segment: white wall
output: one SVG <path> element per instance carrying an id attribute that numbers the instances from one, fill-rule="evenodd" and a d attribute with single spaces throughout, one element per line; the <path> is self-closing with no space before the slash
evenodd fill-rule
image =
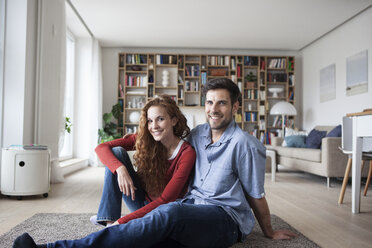
<path id="1" fill-rule="evenodd" d="M 302 80 L 303 84 L 302 92 L 303 98 L 303 116 L 302 125 L 305 130 L 310 130 L 316 125 L 334 125 L 341 124 L 342 117 L 347 113 L 360 112 L 367 108 L 372 108 L 372 27 L 372 7 L 358 16 L 343 25 L 302 51 L 303 65 L 303 76 Z M 346 58 L 367 49 L 368 51 L 368 92 L 352 96 L 346 96 Z M 320 89 L 319 74 L 321 69 L 333 63 L 336 63 L 336 99 L 326 102 L 320 103 Z"/>
<path id="2" fill-rule="evenodd" d="M 301 116 L 301 102 L 299 101 L 301 92 L 301 83 L 299 79 L 301 78 L 301 66 L 299 63 L 301 59 L 298 52 L 290 51 L 250 50 L 206 49 L 186 49 L 144 48 L 103 48 L 102 53 L 103 88 L 103 113 L 110 112 L 112 105 L 116 104 L 117 100 L 118 76 L 118 54 L 123 52 L 136 53 L 165 53 L 188 54 L 223 54 L 254 55 L 261 55 L 296 56 L 296 81 L 295 104 L 298 111 L 298 116 Z M 205 122 L 204 108 L 180 108 L 185 114 L 194 116 L 194 126 Z M 298 120 L 296 123 L 300 123 Z"/>

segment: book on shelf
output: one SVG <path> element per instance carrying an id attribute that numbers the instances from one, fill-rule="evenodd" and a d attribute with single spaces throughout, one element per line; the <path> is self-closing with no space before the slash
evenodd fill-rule
<path id="1" fill-rule="evenodd" d="M 199 87 L 199 82 L 197 81 L 190 81 L 192 82 L 186 81 L 189 82 L 186 86 L 186 91 L 198 91 Z"/>
<path id="2" fill-rule="evenodd" d="M 288 62 L 288 71 L 294 71 L 294 63 L 293 59 L 289 59 Z"/>
<path id="3" fill-rule="evenodd" d="M 127 54 L 127 63 L 130 64 L 143 64 L 147 63 L 146 60 L 146 56 L 141 54 Z"/>
<path id="4" fill-rule="evenodd" d="M 265 133 L 264 132 L 260 132 L 260 136 L 259 139 L 261 143 L 264 143 L 265 141 Z"/>
<path id="5" fill-rule="evenodd" d="M 235 84 L 236 82 L 236 76 L 235 75 L 231 75 L 231 79 Z"/>
<path id="6" fill-rule="evenodd" d="M 265 116 L 266 111 L 265 110 L 265 106 L 264 105 L 260 105 L 259 108 L 259 115 L 263 116 L 264 114 Z"/>
<path id="7" fill-rule="evenodd" d="M 272 138 L 277 136 L 277 133 L 273 132 L 267 132 L 265 136 L 267 137 L 265 137 L 266 139 L 266 144 L 271 144 L 271 142 Z"/>
<path id="8" fill-rule="evenodd" d="M 178 83 L 183 84 L 184 82 L 181 75 L 179 73 L 178 78 Z"/>
<path id="9" fill-rule="evenodd" d="M 201 79 L 202 85 L 205 85 L 207 82 L 207 72 L 202 72 L 201 75 Z"/>
<path id="10" fill-rule="evenodd" d="M 208 56 L 208 64 L 212 66 L 229 66 L 229 56 Z"/>
<path id="11" fill-rule="evenodd" d="M 254 130 L 248 131 L 249 134 L 255 137 L 257 137 L 257 129 L 252 129 Z"/>
<path id="12" fill-rule="evenodd" d="M 262 59 L 260 69 L 263 70 L 265 70 L 265 61 L 263 60 Z"/>
<path id="13" fill-rule="evenodd" d="M 225 58 L 224 65 L 229 66 L 229 56 L 225 56 Z"/>
<path id="14" fill-rule="evenodd" d="M 126 86 L 143 87 L 147 86 L 148 80 L 147 76 L 136 76 L 126 75 L 125 78 L 125 84 Z"/>
<path id="15" fill-rule="evenodd" d="M 205 97 L 203 96 L 201 96 L 201 106 L 205 106 Z"/>
<path id="16" fill-rule="evenodd" d="M 266 126 L 266 123 L 264 119 L 260 119 L 259 122 L 259 129 L 261 130 L 265 130 Z"/>
<path id="17" fill-rule="evenodd" d="M 179 98 L 183 99 L 184 97 L 184 93 L 182 88 L 180 88 L 179 91 Z"/>
<path id="18" fill-rule="evenodd" d="M 242 82 L 240 81 L 239 80 L 237 84 L 240 91 L 241 93 L 242 91 Z"/>
<path id="19" fill-rule="evenodd" d="M 235 58 L 231 58 L 231 70 L 236 70 L 236 63 Z"/>
<path id="20" fill-rule="evenodd" d="M 121 83 L 119 85 L 119 91 L 120 97 L 124 97 L 124 93 Z"/>
<path id="21" fill-rule="evenodd" d="M 195 77 L 199 76 L 199 65 L 187 65 L 185 68 L 185 72 L 186 76 L 193 77 Z"/>
<path id="22" fill-rule="evenodd" d="M 237 68 L 237 76 L 239 77 L 243 76 L 242 75 L 241 65 L 238 65 Z"/>
<path id="23" fill-rule="evenodd" d="M 289 86 L 294 86 L 295 78 L 294 74 L 290 74 L 288 78 L 289 80 Z"/>
<path id="24" fill-rule="evenodd" d="M 264 91 L 260 91 L 260 99 L 262 100 L 266 100 L 266 92 Z"/>
<path id="25" fill-rule="evenodd" d="M 185 89 L 186 91 L 190 91 L 191 89 L 190 85 L 190 81 L 186 80 L 185 83 Z"/>
<path id="26" fill-rule="evenodd" d="M 238 113 L 235 115 L 235 122 L 242 122 L 242 115 Z"/>
<path id="27" fill-rule="evenodd" d="M 280 58 L 276 59 L 271 59 L 269 66 L 270 69 L 285 69 L 286 61 L 286 59 L 284 58 Z"/>
<path id="28" fill-rule="evenodd" d="M 156 64 L 177 64 L 177 60 L 176 62 L 177 56 L 173 55 L 158 55 L 160 54 L 156 55 Z"/>
<path id="29" fill-rule="evenodd" d="M 288 98 L 289 100 L 293 100 L 294 98 L 294 93 L 295 92 L 291 91 L 290 90 Z"/>
<path id="30" fill-rule="evenodd" d="M 282 118 L 280 115 L 276 115 L 273 122 L 272 126 L 275 127 L 281 128 Z"/>
<path id="31" fill-rule="evenodd" d="M 256 100 L 257 98 L 257 90 L 251 89 L 245 89 L 244 92 L 244 98 L 247 99 Z"/>
<path id="32" fill-rule="evenodd" d="M 257 120 L 257 112 L 246 112 L 244 113 L 245 117 L 245 121 L 248 122 L 256 122 Z"/>
<path id="33" fill-rule="evenodd" d="M 120 55 L 119 58 L 119 67 L 124 67 L 124 63 L 125 65 L 124 61 L 125 59 L 123 55 Z"/>

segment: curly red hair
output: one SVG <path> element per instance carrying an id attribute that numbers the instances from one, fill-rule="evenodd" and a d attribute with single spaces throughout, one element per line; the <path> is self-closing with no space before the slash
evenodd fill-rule
<path id="1" fill-rule="evenodd" d="M 134 156 L 135 163 L 137 168 L 137 172 L 147 193 L 151 195 L 160 195 L 167 183 L 166 174 L 169 167 L 168 158 L 168 151 L 162 143 L 154 140 L 148 129 L 148 109 L 153 106 L 158 106 L 163 107 L 171 118 L 177 118 L 177 123 L 173 128 L 173 132 L 176 137 L 183 138 L 190 134 L 190 129 L 187 125 L 187 121 L 173 99 L 167 95 L 162 95 L 147 102 L 141 111 L 141 118 L 140 116 L 138 135 L 136 141 L 136 152 Z"/>

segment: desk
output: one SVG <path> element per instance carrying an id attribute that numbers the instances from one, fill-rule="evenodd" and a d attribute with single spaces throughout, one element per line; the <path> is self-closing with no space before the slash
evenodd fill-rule
<path id="1" fill-rule="evenodd" d="M 363 137 L 372 137 L 372 110 L 366 110 L 366 111 L 358 113 L 347 114 L 347 116 L 352 117 L 353 121 L 352 141 L 353 145 L 352 148 L 352 213 L 360 213 L 360 197 L 361 175 L 361 161 L 362 155 Z"/>

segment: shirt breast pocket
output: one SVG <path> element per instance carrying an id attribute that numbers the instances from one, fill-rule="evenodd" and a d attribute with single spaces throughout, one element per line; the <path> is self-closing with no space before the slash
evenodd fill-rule
<path id="1" fill-rule="evenodd" d="M 231 164 L 220 164 L 215 163 L 211 167 L 205 186 L 208 191 L 210 191 L 211 195 L 220 195 L 225 193 L 231 189 L 236 180 L 235 174 L 233 173 L 232 166 Z"/>

